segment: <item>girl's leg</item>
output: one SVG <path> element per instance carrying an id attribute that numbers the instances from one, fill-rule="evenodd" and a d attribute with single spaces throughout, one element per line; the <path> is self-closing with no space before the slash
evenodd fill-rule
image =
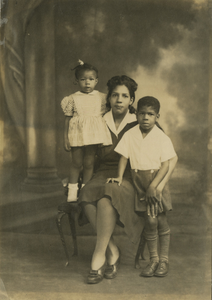
<path id="1" fill-rule="evenodd" d="M 97 232 L 96 228 L 97 216 L 97 209 L 95 205 L 91 204 L 86 204 L 84 207 L 84 211 L 91 225 L 95 232 L 96 234 Z M 112 235 L 108 244 L 107 253 L 108 253 L 107 257 L 107 261 L 109 265 L 111 265 L 115 263 L 119 255 L 119 252 Z"/>
<path id="2" fill-rule="evenodd" d="M 104 264 L 105 260 L 106 251 L 110 240 L 115 228 L 117 215 L 115 210 L 111 204 L 111 201 L 107 198 L 101 198 L 97 203 L 97 212 L 96 225 L 97 237 L 96 246 L 93 255 L 91 265 L 91 269 L 94 270 L 98 270 Z M 118 253 L 118 248 L 117 251 Z"/>
<path id="3" fill-rule="evenodd" d="M 166 214 L 164 212 L 158 215 L 158 228 L 159 240 L 160 250 L 160 254 L 159 256 L 160 260 L 164 260 L 168 262 L 169 247 L 170 241 L 170 229 L 167 220 Z"/>
<path id="4" fill-rule="evenodd" d="M 91 178 L 93 174 L 93 170 L 94 166 L 95 156 L 97 149 L 97 145 L 89 145 L 84 147 L 84 151 L 83 166 L 83 184 L 86 184 Z"/>
<path id="5" fill-rule="evenodd" d="M 79 175 L 82 168 L 83 162 L 83 148 L 81 147 L 72 147 L 71 150 L 71 160 L 70 175 L 70 179 L 69 179 L 71 184 L 73 184 L 78 183 Z"/>
<path id="6" fill-rule="evenodd" d="M 83 152 L 82 147 L 73 147 L 71 150 L 71 158 L 70 177 L 68 187 L 68 196 L 67 201 L 69 202 L 73 202 L 77 201 L 78 184 L 78 180 L 80 172 L 82 167 L 83 157 Z"/>

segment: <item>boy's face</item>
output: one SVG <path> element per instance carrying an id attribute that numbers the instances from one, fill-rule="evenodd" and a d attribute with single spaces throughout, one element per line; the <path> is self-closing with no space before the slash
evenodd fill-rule
<path id="1" fill-rule="evenodd" d="M 150 106 L 144 106 L 140 108 L 137 113 L 137 120 L 139 124 L 140 128 L 143 132 L 147 132 L 151 131 L 151 130 L 155 124 L 160 115 L 156 113 L 154 109 Z"/>
<path id="2" fill-rule="evenodd" d="M 77 81 L 79 85 L 80 89 L 81 92 L 86 93 L 91 93 L 94 89 L 96 85 L 98 82 L 98 78 L 96 76 L 96 72 L 91 70 L 91 71 L 88 70 L 83 72 L 79 75 L 79 77 Z"/>

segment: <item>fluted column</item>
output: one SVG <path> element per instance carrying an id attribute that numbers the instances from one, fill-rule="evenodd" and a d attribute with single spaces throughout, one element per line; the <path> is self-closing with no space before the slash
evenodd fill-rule
<path id="1" fill-rule="evenodd" d="M 23 185 L 24 190 L 41 191 L 50 191 L 58 189 L 62 186 L 57 174 L 56 165 L 56 157 L 55 106 L 55 48 L 54 25 L 54 0 L 44 0 L 40 6 L 36 8 L 26 29 L 25 36 L 25 47 L 24 51 L 26 106 L 26 136 L 27 158 L 28 169 L 27 170 L 27 177 Z"/>
<path id="2" fill-rule="evenodd" d="M 209 80 L 209 98 L 208 117 L 208 129 L 209 127 L 208 134 L 208 150 L 207 177 L 207 186 L 208 204 L 209 202 L 211 206 L 212 204 L 212 0 L 209 0 L 208 3 L 209 12 L 209 16 L 210 20 L 209 19 L 210 29 L 210 56 L 209 61 L 210 65 Z"/>

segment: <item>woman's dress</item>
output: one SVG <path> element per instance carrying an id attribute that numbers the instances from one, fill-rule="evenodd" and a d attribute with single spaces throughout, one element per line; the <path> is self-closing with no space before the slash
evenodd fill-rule
<path id="1" fill-rule="evenodd" d="M 95 205 L 97 201 L 105 197 L 110 199 L 119 216 L 119 219 L 124 226 L 124 229 L 130 240 L 134 243 L 138 242 L 144 226 L 144 220 L 135 213 L 134 206 L 135 191 L 133 186 L 129 163 L 127 166 L 121 186 L 116 183 L 106 183 L 107 178 L 117 177 L 117 172 L 120 155 L 115 152 L 114 149 L 126 131 L 130 129 L 137 124 L 135 115 L 128 112 L 119 127 L 118 131 L 116 130 L 111 111 L 104 116 L 104 117 L 111 134 L 112 141 L 112 145 L 99 148 L 98 154 L 99 162 L 99 166 L 92 178 L 81 190 L 78 201 L 83 205 L 87 203 L 91 203 Z"/>

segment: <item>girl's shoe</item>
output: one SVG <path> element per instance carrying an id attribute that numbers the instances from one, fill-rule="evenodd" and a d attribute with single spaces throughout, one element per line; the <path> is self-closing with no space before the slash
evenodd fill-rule
<path id="1" fill-rule="evenodd" d="M 145 277 L 150 277 L 154 276 L 156 270 L 159 264 L 159 262 L 152 260 L 154 261 L 150 261 L 150 262 L 146 267 L 141 273 L 140 276 Z"/>
<path id="2" fill-rule="evenodd" d="M 68 187 L 68 193 L 67 202 L 76 202 L 77 200 L 78 187 L 78 183 L 74 184 L 70 184 L 69 182 Z"/>
<path id="3" fill-rule="evenodd" d="M 159 263 L 159 264 L 154 274 L 155 276 L 159 277 L 163 277 L 167 275 L 168 273 L 169 267 L 169 263 L 165 260 L 161 260 Z"/>
<path id="4" fill-rule="evenodd" d="M 117 275 L 118 265 L 119 267 L 120 261 L 120 257 L 121 253 L 119 248 L 118 247 L 119 252 L 119 256 L 115 263 L 112 265 L 107 265 L 104 276 L 107 279 L 114 279 Z"/>
<path id="5" fill-rule="evenodd" d="M 101 282 L 103 279 L 106 267 L 106 259 L 105 262 L 102 267 L 97 270 L 90 270 L 87 280 L 87 283 L 90 284 L 95 284 Z"/>

